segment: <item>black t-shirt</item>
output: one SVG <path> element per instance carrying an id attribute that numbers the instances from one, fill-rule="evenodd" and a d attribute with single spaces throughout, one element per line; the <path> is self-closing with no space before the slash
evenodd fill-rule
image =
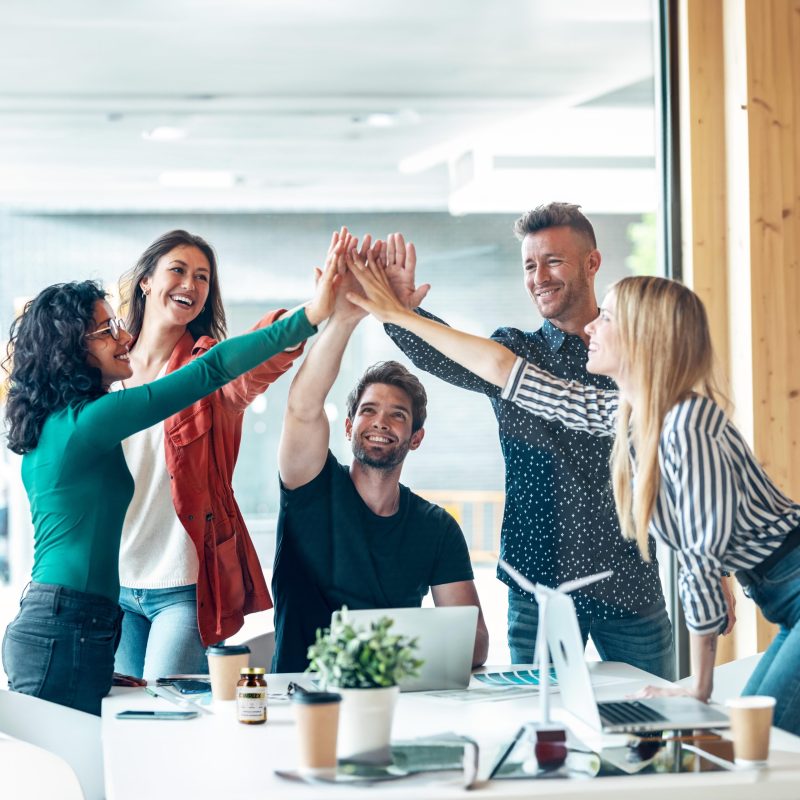
<path id="1" fill-rule="evenodd" d="M 282 486 L 272 587 L 276 646 L 272 672 L 297 672 L 307 668 L 307 648 L 314 642 L 317 628 L 329 627 L 332 612 L 346 605 L 353 609 L 419 606 L 430 586 L 474 579 L 468 551 L 461 528 L 444 509 L 426 501 L 401 484 L 399 510 L 391 517 L 376 516 L 364 503 L 350 478 L 349 471 L 329 452 L 324 468 L 310 483 L 291 491 Z"/>

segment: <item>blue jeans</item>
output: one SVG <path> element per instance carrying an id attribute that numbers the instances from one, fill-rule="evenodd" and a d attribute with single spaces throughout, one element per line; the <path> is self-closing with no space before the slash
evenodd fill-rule
<path id="1" fill-rule="evenodd" d="M 780 626 L 779 632 L 760 660 L 743 691 L 744 695 L 767 695 L 776 698 L 774 725 L 800 736 L 800 547 L 797 547 L 773 565 L 763 576 L 752 570 L 743 570 L 736 573 L 737 578 L 750 598 L 754 600 L 768 620 Z"/>
<path id="2" fill-rule="evenodd" d="M 100 715 L 101 701 L 111 687 L 114 668 L 114 653 L 119 640 L 121 612 L 117 604 L 105 597 L 55 585 L 31 582 L 23 594 L 18 615 L 7 627 L 2 646 L 2 659 L 11 690 L 31 695 L 96 715 Z"/>
<path id="3" fill-rule="evenodd" d="M 625 662 L 667 680 L 674 680 L 675 660 L 672 628 L 664 603 L 647 614 L 615 619 L 605 619 L 577 616 L 584 646 L 590 634 L 602 660 Z M 512 663 L 528 664 L 533 662 L 538 623 L 538 605 L 534 599 L 522 595 L 509 588 L 508 621 L 508 640 Z"/>
<path id="4" fill-rule="evenodd" d="M 198 631 L 195 585 L 161 589 L 134 589 L 120 587 L 120 605 L 124 611 L 121 641 L 116 655 L 115 668 L 117 672 L 154 681 L 159 677 L 182 673 L 208 673 L 206 654 Z"/>

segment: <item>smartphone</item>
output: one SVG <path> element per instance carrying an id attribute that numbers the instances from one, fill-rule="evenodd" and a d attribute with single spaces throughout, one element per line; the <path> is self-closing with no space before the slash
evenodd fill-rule
<path id="1" fill-rule="evenodd" d="M 144 720 L 186 720 L 198 717 L 198 712 L 194 711 L 161 711 L 139 710 L 126 710 L 117 713 L 116 718 L 122 720 L 131 720 L 135 719 Z"/>

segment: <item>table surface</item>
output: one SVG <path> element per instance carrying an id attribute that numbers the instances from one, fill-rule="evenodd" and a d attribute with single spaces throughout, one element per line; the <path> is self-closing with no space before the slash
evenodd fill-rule
<path id="1" fill-rule="evenodd" d="M 414 796 L 416 800 L 465 796 L 459 780 L 451 773 L 420 776 L 366 787 L 337 787 L 288 782 L 274 775 L 274 770 L 296 767 L 295 727 L 289 702 L 271 702 L 268 724 L 255 726 L 237 723 L 234 702 L 211 704 L 212 713 L 187 721 L 120 721 L 114 715 L 124 709 L 170 710 L 176 707 L 139 689 L 116 689 L 103 701 L 102 726 L 107 800 L 130 800 L 189 797 L 235 800 L 258 797 L 317 798 L 321 796 Z M 476 790 L 483 796 L 495 798 L 529 796 L 566 800 L 591 794 L 610 797 L 648 795 L 648 800 L 681 794 L 681 800 L 724 793 L 725 799 L 754 797 L 756 793 L 773 798 L 797 798 L 800 784 L 800 739 L 773 728 L 769 769 L 758 770 L 606 777 L 589 780 L 484 780 L 497 756 L 521 724 L 537 719 L 539 699 L 534 693 L 503 700 L 468 702 L 432 697 L 425 693 L 406 693 L 400 695 L 393 728 L 393 739 L 402 740 L 449 732 L 467 735 L 476 740 L 480 748 L 479 782 Z M 664 682 L 624 663 L 598 662 L 589 665 L 598 700 L 618 699 L 648 683 Z M 558 692 L 552 696 L 553 716 L 566 722 L 573 733 L 592 749 L 621 743 L 625 737 L 602 736 L 561 710 Z M 266 675 L 271 693 L 283 691 L 292 678 L 308 684 L 308 676 Z M 753 784 L 770 784 L 756 790 Z"/>

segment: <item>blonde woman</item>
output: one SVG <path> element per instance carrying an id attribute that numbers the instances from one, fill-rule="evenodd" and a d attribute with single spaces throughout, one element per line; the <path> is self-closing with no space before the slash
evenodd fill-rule
<path id="1" fill-rule="evenodd" d="M 493 341 L 463 333 L 412 313 L 397 300 L 381 267 L 352 253 L 348 261 L 366 296 L 350 293 L 346 296 L 381 320 L 406 328 L 450 358 L 503 389 L 503 396 L 533 413 L 599 436 L 616 436 L 611 466 L 614 494 L 624 536 L 637 540 L 643 558 L 648 559 L 647 539 L 651 533 L 676 552 L 680 569 L 679 590 L 690 635 L 694 689 L 646 687 L 644 695 L 690 694 L 706 702 L 711 695 L 717 639 L 727 626 L 727 608 L 722 586 L 723 573 L 732 571 L 768 619 L 780 625 L 780 631 L 745 687 L 744 694 L 766 694 L 776 697 L 775 724 L 793 733 L 800 733 L 800 510 L 800 506 L 781 493 L 771 481 L 721 407 L 712 376 L 713 355 L 705 309 L 696 294 L 680 284 L 664 278 L 630 277 L 616 283 L 605 298 L 598 317 L 585 328 L 590 337 L 587 370 L 614 378 L 618 392 L 561 380 L 518 357 Z"/>

